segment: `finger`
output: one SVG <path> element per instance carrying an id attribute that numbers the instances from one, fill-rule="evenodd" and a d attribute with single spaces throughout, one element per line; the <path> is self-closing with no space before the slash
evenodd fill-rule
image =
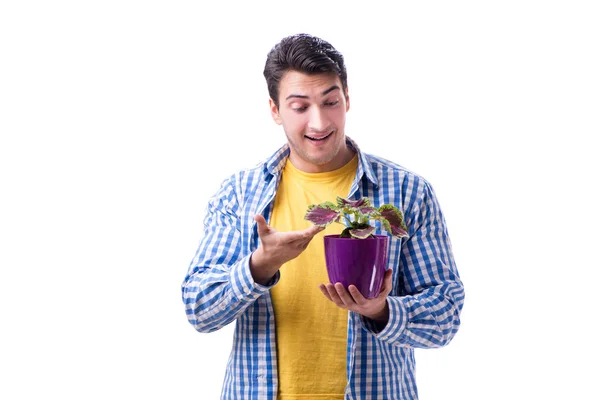
<path id="1" fill-rule="evenodd" d="M 289 236 L 288 239 L 289 240 L 285 243 L 289 243 L 290 246 L 293 246 L 299 249 L 304 250 L 309 246 L 311 240 L 307 240 L 303 238 L 294 238 L 293 236 Z"/>
<path id="2" fill-rule="evenodd" d="M 328 300 L 333 301 L 326 288 L 325 285 L 321 284 L 320 283 L 319 288 L 321 291 L 325 296 Z"/>
<path id="3" fill-rule="evenodd" d="M 357 305 L 346 289 L 342 284 L 338 282 L 338 283 L 335 284 L 335 288 L 338 295 L 342 301 L 345 306 L 349 308 Z"/>
<path id="4" fill-rule="evenodd" d="M 292 242 L 300 247 L 305 248 L 307 247 L 314 237 L 316 233 L 307 230 L 288 232 L 288 238 L 287 236 L 288 241 Z M 317 229 L 317 233 L 323 230 L 325 228 L 316 227 L 312 227 Z M 308 228 L 311 229 L 313 228 Z"/>
<path id="5" fill-rule="evenodd" d="M 302 233 L 302 237 L 300 240 L 304 243 L 303 247 L 306 248 L 314 238 L 315 235 L 320 232 L 324 230 L 326 228 L 322 227 L 315 226 L 310 228 L 309 227 L 310 231 L 306 231 L 306 230 Z"/>
<path id="6" fill-rule="evenodd" d="M 311 239 L 317 234 L 325 229 L 325 226 L 320 226 L 314 225 L 310 227 L 301 231 L 302 237 L 306 239 Z"/>
<path id="7" fill-rule="evenodd" d="M 294 242 L 298 244 L 301 243 L 309 243 L 315 235 L 308 229 L 317 228 L 321 230 L 323 229 L 316 227 L 312 227 L 307 229 L 298 231 L 293 231 L 285 232 L 287 242 Z"/>
<path id="8" fill-rule="evenodd" d="M 356 286 L 352 285 L 348 286 L 348 290 L 354 301 L 357 305 L 361 306 L 366 304 L 367 303 L 367 299 L 362 295 Z"/>
<path id="9" fill-rule="evenodd" d="M 332 284 L 328 284 L 325 286 L 330 298 L 334 303 L 340 307 L 345 308 L 345 306 L 343 302 L 340 298 L 336 290 Z"/>

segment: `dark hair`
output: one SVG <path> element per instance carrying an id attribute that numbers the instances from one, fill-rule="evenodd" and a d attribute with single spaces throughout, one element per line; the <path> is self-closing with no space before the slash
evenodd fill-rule
<path id="1" fill-rule="evenodd" d="M 296 34 L 283 39 L 271 49 L 268 55 L 263 74 L 267 82 L 268 91 L 271 98 L 279 109 L 279 86 L 282 76 L 288 71 L 293 70 L 308 74 L 331 73 L 336 75 L 340 78 L 343 92 L 346 93 L 347 83 L 347 74 L 342 54 L 335 49 L 331 44 L 319 38 L 306 34 Z"/>

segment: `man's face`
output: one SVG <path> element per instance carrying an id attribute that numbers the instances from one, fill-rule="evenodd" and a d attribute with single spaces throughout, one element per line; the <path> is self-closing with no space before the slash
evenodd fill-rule
<path id="1" fill-rule="evenodd" d="M 290 146 L 290 160 L 295 167 L 305 172 L 323 172 L 330 171 L 340 168 L 352 158 L 353 152 L 346 147 L 344 130 L 346 113 L 349 109 L 348 94 L 343 92 L 340 78 L 333 74 L 327 74 L 309 75 L 295 71 L 288 71 L 281 79 L 279 89 L 279 110 L 271 98 L 270 103 L 272 116 L 275 122 L 283 127 Z"/>

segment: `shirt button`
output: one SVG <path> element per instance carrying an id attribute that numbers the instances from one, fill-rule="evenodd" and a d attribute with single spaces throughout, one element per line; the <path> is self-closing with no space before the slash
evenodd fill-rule
<path id="1" fill-rule="evenodd" d="M 221 310 L 225 310 L 226 309 L 226 305 L 223 303 L 219 306 Z"/>

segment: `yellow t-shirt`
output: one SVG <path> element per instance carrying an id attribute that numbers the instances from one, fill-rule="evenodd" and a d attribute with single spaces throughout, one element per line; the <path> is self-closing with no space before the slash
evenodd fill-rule
<path id="1" fill-rule="evenodd" d="M 323 235 L 340 234 L 344 226 L 334 222 L 314 237 L 308 247 L 301 255 L 285 264 L 280 269 L 280 281 L 271 290 L 276 324 L 279 387 L 278 400 L 343 399 L 346 383 L 346 352 L 348 312 L 328 300 L 320 291 L 319 284 L 329 282 L 325 263 Z M 347 197 L 357 169 L 358 159 L 356 155 L 351 161 L 338 170 L 322 173 L 306 173 L 297 169 L 288 160 L 284 169 L 276 197 L 270 225 L 280 231 L 302 230 L 312 225 L 303 218 L 309 205 L 330 201 L 335 202 L 336 196 Z"/>

